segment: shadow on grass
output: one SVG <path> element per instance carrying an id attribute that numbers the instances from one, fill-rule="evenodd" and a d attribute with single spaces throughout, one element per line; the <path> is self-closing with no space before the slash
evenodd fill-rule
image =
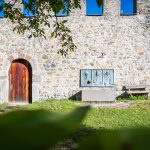
<path id="1" fill-rule="evenodd" d="M 66 139 L 56 145 L 53 150 L 77 150 L 78 148 L 79 143 L 83 140 L 91 136 L 92 136 L 98 132 L 98 130 L 93 128 L 87 127 L 86 127 L 82 125 L 75 133 L 69 136 L 70 137 Z"/>

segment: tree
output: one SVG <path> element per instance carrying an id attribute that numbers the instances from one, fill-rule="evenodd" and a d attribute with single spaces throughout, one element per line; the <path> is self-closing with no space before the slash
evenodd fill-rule
<path id="1" fill-rule="evenodd" d="M 63 13 L 67 13 L 68 14 L 70 13 L 72 9 L 81 9 L 80 0 L 5 0 L 1 0 L 0 6 L 0 10 L 1 12 L 4 8 L 4 14 L 5 18 L 8 18 L 11 22 L 15 24 L 15 26 L 13 30 L 20 34 L 24 34 L 26 31 L 30 31 L 30 33 L 29 38 L 36 37 L 46 38 L 45 33 L 43 26 L 50 28 L 54 28 L 51 34 L 51 37 L 54 37 L 59 39 L 61 44 L 61 49 L 57 52 L 65 56 L 69 53 L 68 52 L 72 51 L 77 47 L 74 43 L 72 38 L 70 29 L 66 26 L 67 20 L 65 19 L 58 19 L 57 15 L 60 10 L 63 10 Z M 29 17 L 22 13 L 22 9 L 21 8 L 22 6 L 27 10 L 31 12 L 32 15 Z M 102 4 L 103 0 L 96 0 L 99 6 Z"/>

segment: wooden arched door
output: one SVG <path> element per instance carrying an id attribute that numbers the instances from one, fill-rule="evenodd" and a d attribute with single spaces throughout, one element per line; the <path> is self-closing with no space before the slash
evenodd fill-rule
<path id="1" fill-rule="evenodd" d="M 27 62 L 22 60 L 22 61 L 17 60 L 19 61 L 15 61 L 10 65 L 9 74 L 9 102 L 15 102 L 28 103 L 30 99 L 30 94 L 31 96 L 30 91 L 31 93 L 30 88 L 31 90 L 30 85 L 30 73 L 29 66 Z"/>

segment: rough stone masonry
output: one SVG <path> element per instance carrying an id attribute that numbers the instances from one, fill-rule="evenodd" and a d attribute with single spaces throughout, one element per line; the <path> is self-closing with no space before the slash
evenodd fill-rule
<path id="1" fill-rule="evenodd" d="M 150 29 L 149 25 L 150 21 L 150 0 L 137 0 L 137 15 L 121 16 L 120 13 L 120 0 L 104 0 L 104 14 L 101 16 L 86 16 L 86 12 L 85 7 L 86 1 L 82 0 L 82 10 L 75 10 L 67 17 L 68 21 L 68 25 L 71 29 L 73 38 L 77 48 L 75 52 L 72 52 L 65 58 L 58 54 L 57 53 L 59 42 L 57 39 L 49 39 L 51 29 L 47 29 L 47 40 L 37 39 L 28 39 L 26 35 L 19 35 L 12 31 L 14 25 L 4 18 L 0 18 L 0 101 L 5 102 L 9 101 L 9 77 L 8 72 L 12 61 L 19 58 L 27 60 L 31 64 L 32 70 L 32 101 L 45 100 L 49 98 L 57 98 L 57 99 L 70 97 L 85 88 L 80 86 L 80 69 L 114 69 L 114 72 L 116 96 L 120 95 L 123 92 L 122 87 L 126 85 L 150 85 Z M 102 87 L 90 87 L 93 89 L 104 88 Z M 101 54 L 105 54 L 103 58 Z"/>

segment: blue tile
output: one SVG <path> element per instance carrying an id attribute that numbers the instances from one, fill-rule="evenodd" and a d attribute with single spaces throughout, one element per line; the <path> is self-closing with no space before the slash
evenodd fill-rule
<path id="1" fill-rule="evenodd" d="M 127 14 L 125 15 L 135 14 L 136 12 L 136 0 L 121 0 L 121 14 Z"/>
<path id="2" fill-rule="evenodd" d="M 92 70 L 92 85 L 95 86 L 103 86 L 103 77 L 102 70 Z"/>
<path id="3" fill-rule="evenodd" d="M 0 11 L 0 17 L 4 17 L 4 5 L 3 0 L 0 0 L 0 5 L 2 8 Z"/>
<path id="4" fill-rule="evenodd" d="M 92 70 L 90 70 L 86 69 L 88 70 L 84 69 L 82 70 L 81 71 L 81 86 L 84 86 L 82 87 L 87 86 L 92 86 Z"/>
<path id="5" fill-rule="evenodd" d="M 89 15 L 102 15 L 103 13 L 103 5 L 98 6 L 98 5 L 96 0 L 86 0 L 86 14 Z"/>

